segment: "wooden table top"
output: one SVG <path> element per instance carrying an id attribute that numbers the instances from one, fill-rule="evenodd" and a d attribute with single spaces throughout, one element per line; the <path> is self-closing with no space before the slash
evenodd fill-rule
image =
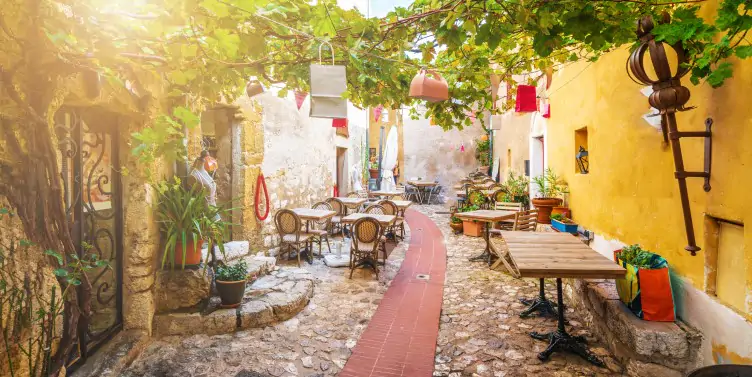
<path id="1" fill-rule="evenodd" d="M 337 197 L 341 202 L 349 207 L 356 207 L 361 205 L 365 203 L 367 200 L 366 198 L 354 197 Z"/>
<path id="2" fill-rule="evenodd" d="M 402 195 L 405 192 L 395 191 L 371 191 L 370 193 L 371 195 L 380 196 L 385 196 L 390 197 Z"/>
<path id="3" fill-rule="evenodd" d="M 393 200 L 395 201 L 391 201 L 400 209 L 405 209 L 412 205 L 412 201 L 408 200 Z"/>
<path id="4" fill-rule="evenodd" d="M 296 208 L 291 210 L 294 212 L 303 220 L 319 221 L 334 217 L 337 213 L 335 211 L 325 210 L 312 209 L 308 208 Z"/>
<path id="5" fill-rule="evenodd" d="M 567 233 L 521 232 L 512 231 L 501 233 L 510 255 L 519 272 L 521 277 L 550 278 L 595 278 L 616 279 L 625 278 L 626 270 L 611 260 L 591 249 L 577 238 Z"/>
<path id="6" fill-rule="evenodd" d="M 476 210 L 478 211 L 460 212 L 456 213 L 455 216 L 463 220 L 472 220 L 486 222 L 496 222 L 509 219 L 514 219 L 517 212 L 515 211 L 493 210 Z"/>
<path id="7" fill-rule="evenodd" d="M 435 186 L 439 184 L 438 182 L 424 181 L 408 181 L 408 183 L 415 186 L 424 187 L 431 187 Z"/>
<path id="8" fill-rule="evenodd" d="M 392 215 L 382 215 L 362 213 L 356 213 L 345 216 L 342 220 L 343 223 L 353 223 L 362 218 L 369 217 L 373 218 L 383 225 L 389 225 L 396 220 L 396 216 Z"/>
<path id="9" fill-rule="evenodd" d="M 463 191 L 457 191 L 455 192 L 456 196 L 463 197 L 467 194 L 466 193 L 463 189 Z"/>

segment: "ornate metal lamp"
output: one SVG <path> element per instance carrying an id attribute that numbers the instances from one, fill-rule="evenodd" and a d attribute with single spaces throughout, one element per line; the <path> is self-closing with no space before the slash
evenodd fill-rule
<path id="1" fill-rule="evenodd" d="M 681 85 L 681 79 L 689 70 L 685 51 L 680 43 L 672 45 L 656 41 L 652 35 L 653 21 L 650 17 L 645 17 L 638 22 L 637 35 L 641 43 L 639 47 L 631 54 L 628 61 L 629 67 L 634 80 L 644 85 L 651 85 L 654 91 L 649 97 L 649 104 L 660 111 L 661 119 L 661 126 L 665 142 L 670 142 L 675 164 L 675 176 L 678 181 L 688 244 L 684 249 L 695 255 L 700 249 L 696 244 L 686 182 L 687 177 L 703 177 L 705 181 L 703 187 L 706 192 L 710 191 L 710 178 L 712 149 L 711 138 L 712 119 L 708 118 L 705 123 L 706 128 L 705 132 L 682 132 L 678 130 L 675 116 L 675 112 L 690 110 L 684 107 L 690 97 L 689 89 Z M 705 138 L 704 172 L 685 172 L 680 140 L 683 137 L 700 137 Z M 648 51 L 656 78 L 650 77 L 645 68 L 644 56 Z M 666 53 L 665 46 L 669 47 L 675 51 L 677 59 L 676 66 L 672 68 Z M 665 13 L 661 23 L 670 23 L 670 17 Z"/>
<path id="2" fill-rule="evenodd" d="M 576 155 L 577 164 L 581 174 L 588 174 L 589 170 L 588 153 L 587 149 L 586 151 L 583 146 L 580 146 L 579 149 L 578 153 Z"/>

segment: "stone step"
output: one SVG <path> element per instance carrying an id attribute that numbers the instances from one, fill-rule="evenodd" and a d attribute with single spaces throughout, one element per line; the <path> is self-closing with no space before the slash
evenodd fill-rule
<path id="1" fill-rule="evenodd" d="M 315 278 L 307 270 L 300 268 L 284 268 L 272 272 L 268 275 L 258 279 L 252 284 L 246 288 L 246 292 L 243 302 L 240 307 L 233 309 L 217 309 L 213 298 L 214 309 L 206 313 L 195 312 L 191 313 L 167 313 L 157 314 L 154 319 L 154 332 L 156 336 L 230 333 L 239 330 L 266 326 L 292 318 L 306 306 L 313 295 Z"/>

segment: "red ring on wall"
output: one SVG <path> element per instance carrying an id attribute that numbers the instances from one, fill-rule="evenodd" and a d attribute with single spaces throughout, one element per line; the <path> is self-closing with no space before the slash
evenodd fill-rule
<path id="1" fill-rule="evenodd" d="M 256 190 L 254 200 L 255 214 L 258 220 L 263 221 L 268 217 L 270 210 L 270 203 L 268 191 L 266 186 L 265 179 L 262 172 L 258 174 L 257 181 Z M 265 212 L 263 215 L 259 213 L 259 205 L 260 193 L 261 189 L 263 189 L 266 206 L 265 207 Z"/>

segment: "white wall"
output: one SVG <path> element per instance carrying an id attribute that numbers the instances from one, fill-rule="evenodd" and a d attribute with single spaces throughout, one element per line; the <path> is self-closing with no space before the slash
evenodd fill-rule
<path id="1" fill-rule="evenodd" d="M 451 192 L 451 186 L 471 172 L 476 170 L 479 166 L 475 156 L 475 140 L 485 133 L 479 124 L 460 130 L 454 129 L 447 131 L 438 126 L 431 126 L 429 119 L 421 119 L 415 120 L 410 118 L 407 110 L 404 110 L 403 148 L 405 161 L 402 174 L 408 180 L 414 177 L 420 177 L 425 180 L 433 180 L 437 178 L 441 184 Z M 460 152 L 460 146 L 464 144 L 465 152 Z"/>

